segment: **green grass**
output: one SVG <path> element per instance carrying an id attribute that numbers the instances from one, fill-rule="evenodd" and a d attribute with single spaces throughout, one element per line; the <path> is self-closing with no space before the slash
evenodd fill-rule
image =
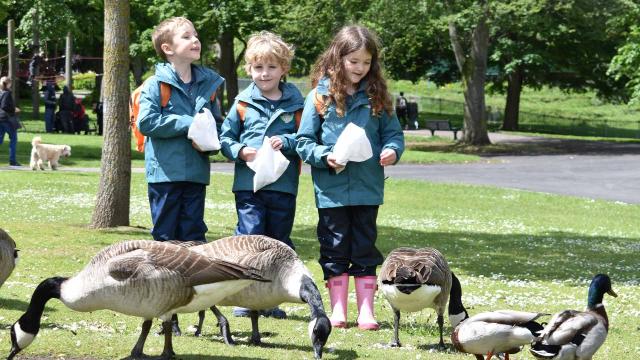
<path id="1" fill-rule="evenodd" d="M 385 205 L 381 207 L 378 222 L 378 246 L 384 254 L 399 246 L 432 246 L 441 250 L 462 281 L 463 299 L 470 313 L 506 308 L 520 310 L 555 312 L 568 308 L 581 309 L 585 307 L 588 282 L 595 273 L 604 272 L 611 276 L 618 298 L 604 297 L 611 323 L 610 335 L 595 359 L 637 359 L 640 355 L 638 332 L 640 293 L 638 274 L 640 262 L 640 206 L 627 204 L 488 187 L 438 184 L 416 181 L 389 179 L 386 183 Z M 145 180 L 142 174 L 133 173 L 130 211 L 131 227 L 105 230 L 88 229 L 100 174 L 77 172 L 41 172 L 0 170 L 0 202 L 1 226 L 13 236 L 21 250 L 19 265 L 0 291 L 0 351 L 9 352 L 9 327 L 25 310 L 35 286 L 45 278 L 56 275 L 70 276 L 76 273 L 104 246 L 127 239 L 149 239 L 150 220 Z M 141 320 L 104 310 L 77 314 L 53 299 L 47 304 L 40 334 L 23 355 L 30 357 L 115 359 L 126 357 L 138 337 Z M 180 316 L 185 335 L 174 340 L 175 351 L 180 359 L 311 359 L 313 355 L 307 333 L 308 309 L 301 304 L 283 304 L 290 318 L 286 320 L 260 319 L 265 347 L 246 346 L 251 329 L 249 319 L 229 317 L 233 334 L 239 345 L 233 348 L 223 345 L 212 315 L 207 315 L 203 338 L 194 338 L 188 325 L 196 323 L 196 315 Z M 386 301 L 379 295 L 376 300 L 376 312 L 382 327 L 379 332 L 362 332 L 353 327 L 357 313 L 352 289 L 349 302 L 350 329 L 333 331 L 329 340 L 324 359 L 388 358 L 419 359 L 471 359 L 450 349 L 443 352 L 435 351 L 438 335 L 434 312 L 429 310 L 403 315 L 400 335 L 404 348 L 394 349 L 384 346 L 391 340 L 393 316 Z M 318 284 L 328 308 L 328 296 L 317 260 L 319 249 L 315 234 L 317 218 L 310 178 L 304 174 L 301 179 L 295 225 L 292 236 L 300 256 L 307 264 Z M 232 234 L 236 221 L 230 175 L 215 173 L 208 188 L 205 216 L 210 240 Z M 162 351 L 162 337 L 150 336 L 145 351 L 156 356 Z M 525 350 L 515 359 L 534 359 Z M 450 345 L 448 322 L 445 342 Z M 222 308 L 225 314 L 230 315 L 230 308 Z"/>
<path id="2" fill-rule="evenodd" d="M 545 88 L 538 90 L 525 87 L 522 92 L 520 110 L 526 112 L 581 118 L 636 122 L 640 120 L 640 107 L 631 105 L 606 103 L 597 98 L 593 92 L 577 93 L 566 93 L 556 88 Z M 403 90 L 406 96 L 431 97 L 460 102 L 464 101 L 461 85 L 457 83 L 441 86 L 437 86 L 431 82 L 421 81 L 414 84 L 408 81 L 389 81 L 391 92 L 395 94 Z M 497 93 L 486 93 L 486 104 L 496 110 L 504 111 L 506 95 Z"/>

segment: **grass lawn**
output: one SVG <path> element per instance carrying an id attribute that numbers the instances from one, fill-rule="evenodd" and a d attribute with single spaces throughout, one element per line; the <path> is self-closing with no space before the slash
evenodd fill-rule
<path id="1" fill-rule="evenodd" d="M 640 206 L 488 187 L 438 184 L 389 178 L 386 183 L 386 204 L 381 207 L 378 224 L 378 246 L 384 254 L 399 246 L 432 246 L 441 250 L 462 282 L 464 302 L 471 314 L 503 308 L 548 312 L 585 308 L 588 282 L 595 273 L 604 272 L 610 275 L 619 298 L 604 297 L 611 324 L 609 337 L 594 359 L 639 359 L 640 291 L 638 277 L 640 261 Z M 149 239 L 150 222 L 145 180 L 142 174 L 133 173 L 130 212 L 131 227 L 105 230 L 88 229 L 100 176 L 96 173 L 0 170 L 0 226 L 12 235 L 21 251 L 19 265 L 0 291 L 0 351 L 9 352 L 9 327 L 25 311 L 35 286 L 46 277 L 73 276 L 104 246 L 126 239 Z M 32 345 L 22 354 L 23 358 L 118 359 L 127 357 L 139 334 L 141 320 L 104 310 L 91 313 L 72 312 L 55 299 L 46 305 L 40 333 Z M 174 339 L 175 351 L 180 359 L 312 359 L 313 354 L 307 334 L 308 308 L 302 304 L 283 304 L 288 320 L 260 319 L 264 347 L 247 346 L 251 328 L 249 319 L 230 317 L 230 308 L 221 309 L 229 317 L 232 332 L 239 345 L 233 348 L 223 345 L 212 315 L 208 314 L 202 338 L 195 338 L 190 327 L 198 319 L 192 314 L 180 316 L 184 336 Z M 438 333 L 435 313 L 431 310 L 402 315 L 400 338 L 405 347 L 399 349 L 386 347 L 392 337 L 393 316 L 386 301 L 379 295 L 376 300 L 376 312 L 382 328 L 377 332 L 362 332 L 353 327 L 357 314 L 352 284 L 349 305 L 350 329 L 333 331 L 325 351 L 325 359 L 387 358 L 420 359 L 472 359 L 449 348 L 443 352 L 437 351 Z M 328 309 L 328 297 L 317 261 L 319 248 L 314 234 L 317 218 L 309 175 L 302 175 L 293 237 L 300 256 L 314 274 Z M 210 240 L 232 234 L 236 220 L 231 186 L 232 176 L 216 173 L 207 191 L 206 216 Z M 97 136 L 56 136 L 74 146 L 73 156 L 64 162 L 65 166 L 94 166 L 99 160 L 94 155 Z M 162 336 L 149 336 L 145 352 L 157 356 L 162 350 Z M 26 150 L 29 137 L 21 133 L 21 148 Z M 514 359 L 534 359 L 526 350 Z M 446 343 L 451 344 L 446 320 Z M 153 331 L 160 327 L 156 320 Z"/>

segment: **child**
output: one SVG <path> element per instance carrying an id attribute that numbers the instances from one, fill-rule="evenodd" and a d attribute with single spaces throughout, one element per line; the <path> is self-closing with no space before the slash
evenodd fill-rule
<path id="1" fill-rule="evenodd" d="M 191 64 L 200 59 L 201 45 L 192 22 L 182 17 L 175 17 L 163 21 L 153 30 L 152 41 L 157 53 L 165 62 L 156 65 L 155 75 L 145 82 L 140 98 L 140 109 L 137 126 L 141 133 L 146 136 L 145 147 L 145 164 L 149 198 L 153 227 L 151 234 L 155 240 L 183 240 L 206 241 L 205 234 L 208 229 L 204 222 L 205 187 L 210 183 L 209 153 L 200 151 L 187 137 L 187 132 L 196 114 L 206 107 L 214 114 L 219 113 L 219 108 L 210 102 L 210 97 L 222 83 L 224 79 L 211 69 Z M 160 94 L 160 81 L 170 85 L 171 91 L 167 107 L 161 107 Z"/>
<path id="2" fill-rule="evenodd" d="M 382 263 L 383 257 L 375 246 L 377 235 L 376 222 L 379 205 L 383 203 L 384 179 L 384 166 L 393 165 L 398 161 L 404 149 L 403 133 L 398 120 L 393 111 L 393 106 L 379 62 L 377 38 L 367 29 L 359 26 L 348 26 L 340 30 L 328 48 L 317 61 L 311 75 L 314 88 L 307 96 L 301 124 L 297 136 L 297 151 L 301 158 L 312 166 L 312 175 L 319 217 L 317 234 L 320 245 L 320 263 L 329 289 L 332 309 L 331 324 L 335 327 L 346 327 L 346 318 L 349 275 L 354 276 L 359 316 L 357 320 L 359 329 L 375 330 L 379 327 L 373 314 L 373 301 L 376 288 L 376 267 Z M 373 151 L 373 157 L 363 162 L 349 162 L 346 166 L 336 163 L 332 150 L 337 138 L 350 122 L 364 128 Z M 319 102 L 321 111 L 316 110 Z M 337 169 L 344 170 L 336 174 Z"/>
<path id="3" fill-rule="evenodd" d="M 290 68 L 290 64 L 294 54 L 293 49 L 278 36 L 266 30 L 249 38 L 245 55 L 246 69 L 253 81 L 247 88 L 238 95 L 223 124 L 221 132 L 221 149 L 223 154 L 235 163 L 233 190 L 235 197 L 238 221 L 235 233 L 265 235 L 279 240 L 294 248 L 290 236 L 294 221 L 299 173 L 299 160 L 295 148 L 295 140 L 296 126 L 295 113 L 303 108 L 304 99 L 296 87 L 283 81 Z M 279 150 L 291 162 L 283 175 L 275 182 L 253 193 L 253 172 L 246 163 L 253 160 L 265 137 L 269 137 L 270 144 L 275 150 Z M 267 314 L 277 317 L 287 316 L 282 310 L 277 309 Z M 248 315 L 245 309 L 235 309 L 234 314 L 238 316 Z"/>

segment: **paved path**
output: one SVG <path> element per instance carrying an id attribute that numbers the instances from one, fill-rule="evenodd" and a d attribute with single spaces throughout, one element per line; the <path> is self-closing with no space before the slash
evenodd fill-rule
<path id="1" fill-rule="evenodd" d="M 640 143 L 626 144 L 587 142 L 493 133 L 489 135 L 493 143 L 504 142 L 534 142 L 555 147 L 559 144 L 570 150 L 558 155 L 510 156 L 497 156 L 485 157 L 479 163 L 421 165 L 401 164 L 386 168 L 386 175 L 395 178 L 413 179 L 445 183 L 459 183 L 485 185 L 591 198 L 618 201 L 640 205 Z M 214 163 L 210 166 L 213 172 L 233 173 L 233 163 Z M 95 168 L 78 169 L 61 167 L 62 171 L 100 171 Z M 430 136 L 429 131 L 409 131 L 412 134 Z M 309 166 L 304 166 L 304 171 L 309 172 Z M 19 169 L 29 170 L 26 165 Z M 133 169 L 139 173 L 143 169 Z M 445 131 L 438 135 L 447 135 Z"/>

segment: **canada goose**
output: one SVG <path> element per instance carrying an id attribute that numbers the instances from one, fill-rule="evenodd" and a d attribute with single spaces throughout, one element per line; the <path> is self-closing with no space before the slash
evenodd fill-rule
<path id="1" fill-rule="evenodd" d="M 160 318 L 163 322 L 165 341 L 161 359 L 170 359 L 173 355 L 170 319 L 174 313 L 194 312 L 211 306 L 223 298 L 257 281 L 267 281 L 250 267 L 210 258 L 176 245 L 154 241 L 137 240 L 119 243 L 107 247 L 97 254 L 82 271 L 70 278 L 52 277 L 41 282 L 34 292 L 27 310 L 11 327 L 12 348 L 7 360 L 11 360 L 19 352 L 31 344 L 38 333 L 45 304 L 52 298 L 58 298 L 70 309 L 83 312 L 105 309 L 143 318 L 142 330 L 139 339 L 130 353 L 133 358 L 144 356 L 143 349 L 153 318 Z"/>
<path id="2" fill-rule="evenodd" d="M 323 348 L 331 332 L 331 325 L 325 312 L 320 293 L 313 280 L 311 273 L 293 250 L 285 244 L 277 240 L 261 235 L 242 235 L 223 238 L 191 249 L 211 257 L 224 259 L 257 269 L 266 277 L 270 279 L 270 283 L 255 283 L 241 290 L 222 299 L 217 305 L 230 306 L 239 306 L 251 310 L 250 315 L 252 326 L 251 344 L 259 344 L 261 340 L 258 326 L 259 310 L 269 309 L 285 302 L 308 303 L 311 314 L 311 320 L 309 324 L 309 333 L 316 358 L 321 358 Z M 228 344 L 233 344 L 228 327 L 228 320 L 213 306 L 212 310 L 217 317 L 222 335 Z M 203 316 L 198 327 L 201 329 Z"/>
<path id="3" fill-rule="evenodd" d="M 11 236 L 2 229 L 0 229 L 0 288 L 13 271 L 18 260 L 18 251 L 16 247 L 15 241 L 11 237 Z"/>
<path id="4" fill-rule="evenodd" d="M 564 360 L 586 360 L 591 358 L 605 341 L 608 333 L 609 325 L 608 317 L 602 302 L 605 293 L 617 298 L 617 295 L 612 288 L 611 281 L 607 274 L 598 274 L 592 279 L 588 293 L 588 303 L 586 311 L 566 310 L 555 314 L 542 331 L 537 341 L 533 343 L 530 351 L 536 358 Z"/>
<path id="5" fill-rule="evenodd" d="M 390 345 L 400 347 L 399 334 L 400 311 L 411 312 L 419 311 L 427 307 L 435 309 L 440 333 L 439 347 L 444 347 L 443 333 L 444 313 L 451 291 L 452 275 L 447 262 L 444 257 L 438 250 L 431 248 L 418 249 L 402 247 L 390 252 L 382 265 L 378 276 L 381 290 L 391 306 L 394 313 L 394 340 Z"/>
<path id="6" fill-rule="evenodd" d="M 476 358 L 482 360 L 481 354 L 486 354 L 487 360 L 500 353 L 505 353 L 505 360 L 509 360 L 509 354 L 520 352 L 522 346 L 531 343 L 544 327 L 535 321 L 539 317 L 548 314 L 505 310 L 499 310 L 477 314 L 463 321 L 455 327 L 451 336 L 454 347 L 461 352 L 474 354 Z"/>

